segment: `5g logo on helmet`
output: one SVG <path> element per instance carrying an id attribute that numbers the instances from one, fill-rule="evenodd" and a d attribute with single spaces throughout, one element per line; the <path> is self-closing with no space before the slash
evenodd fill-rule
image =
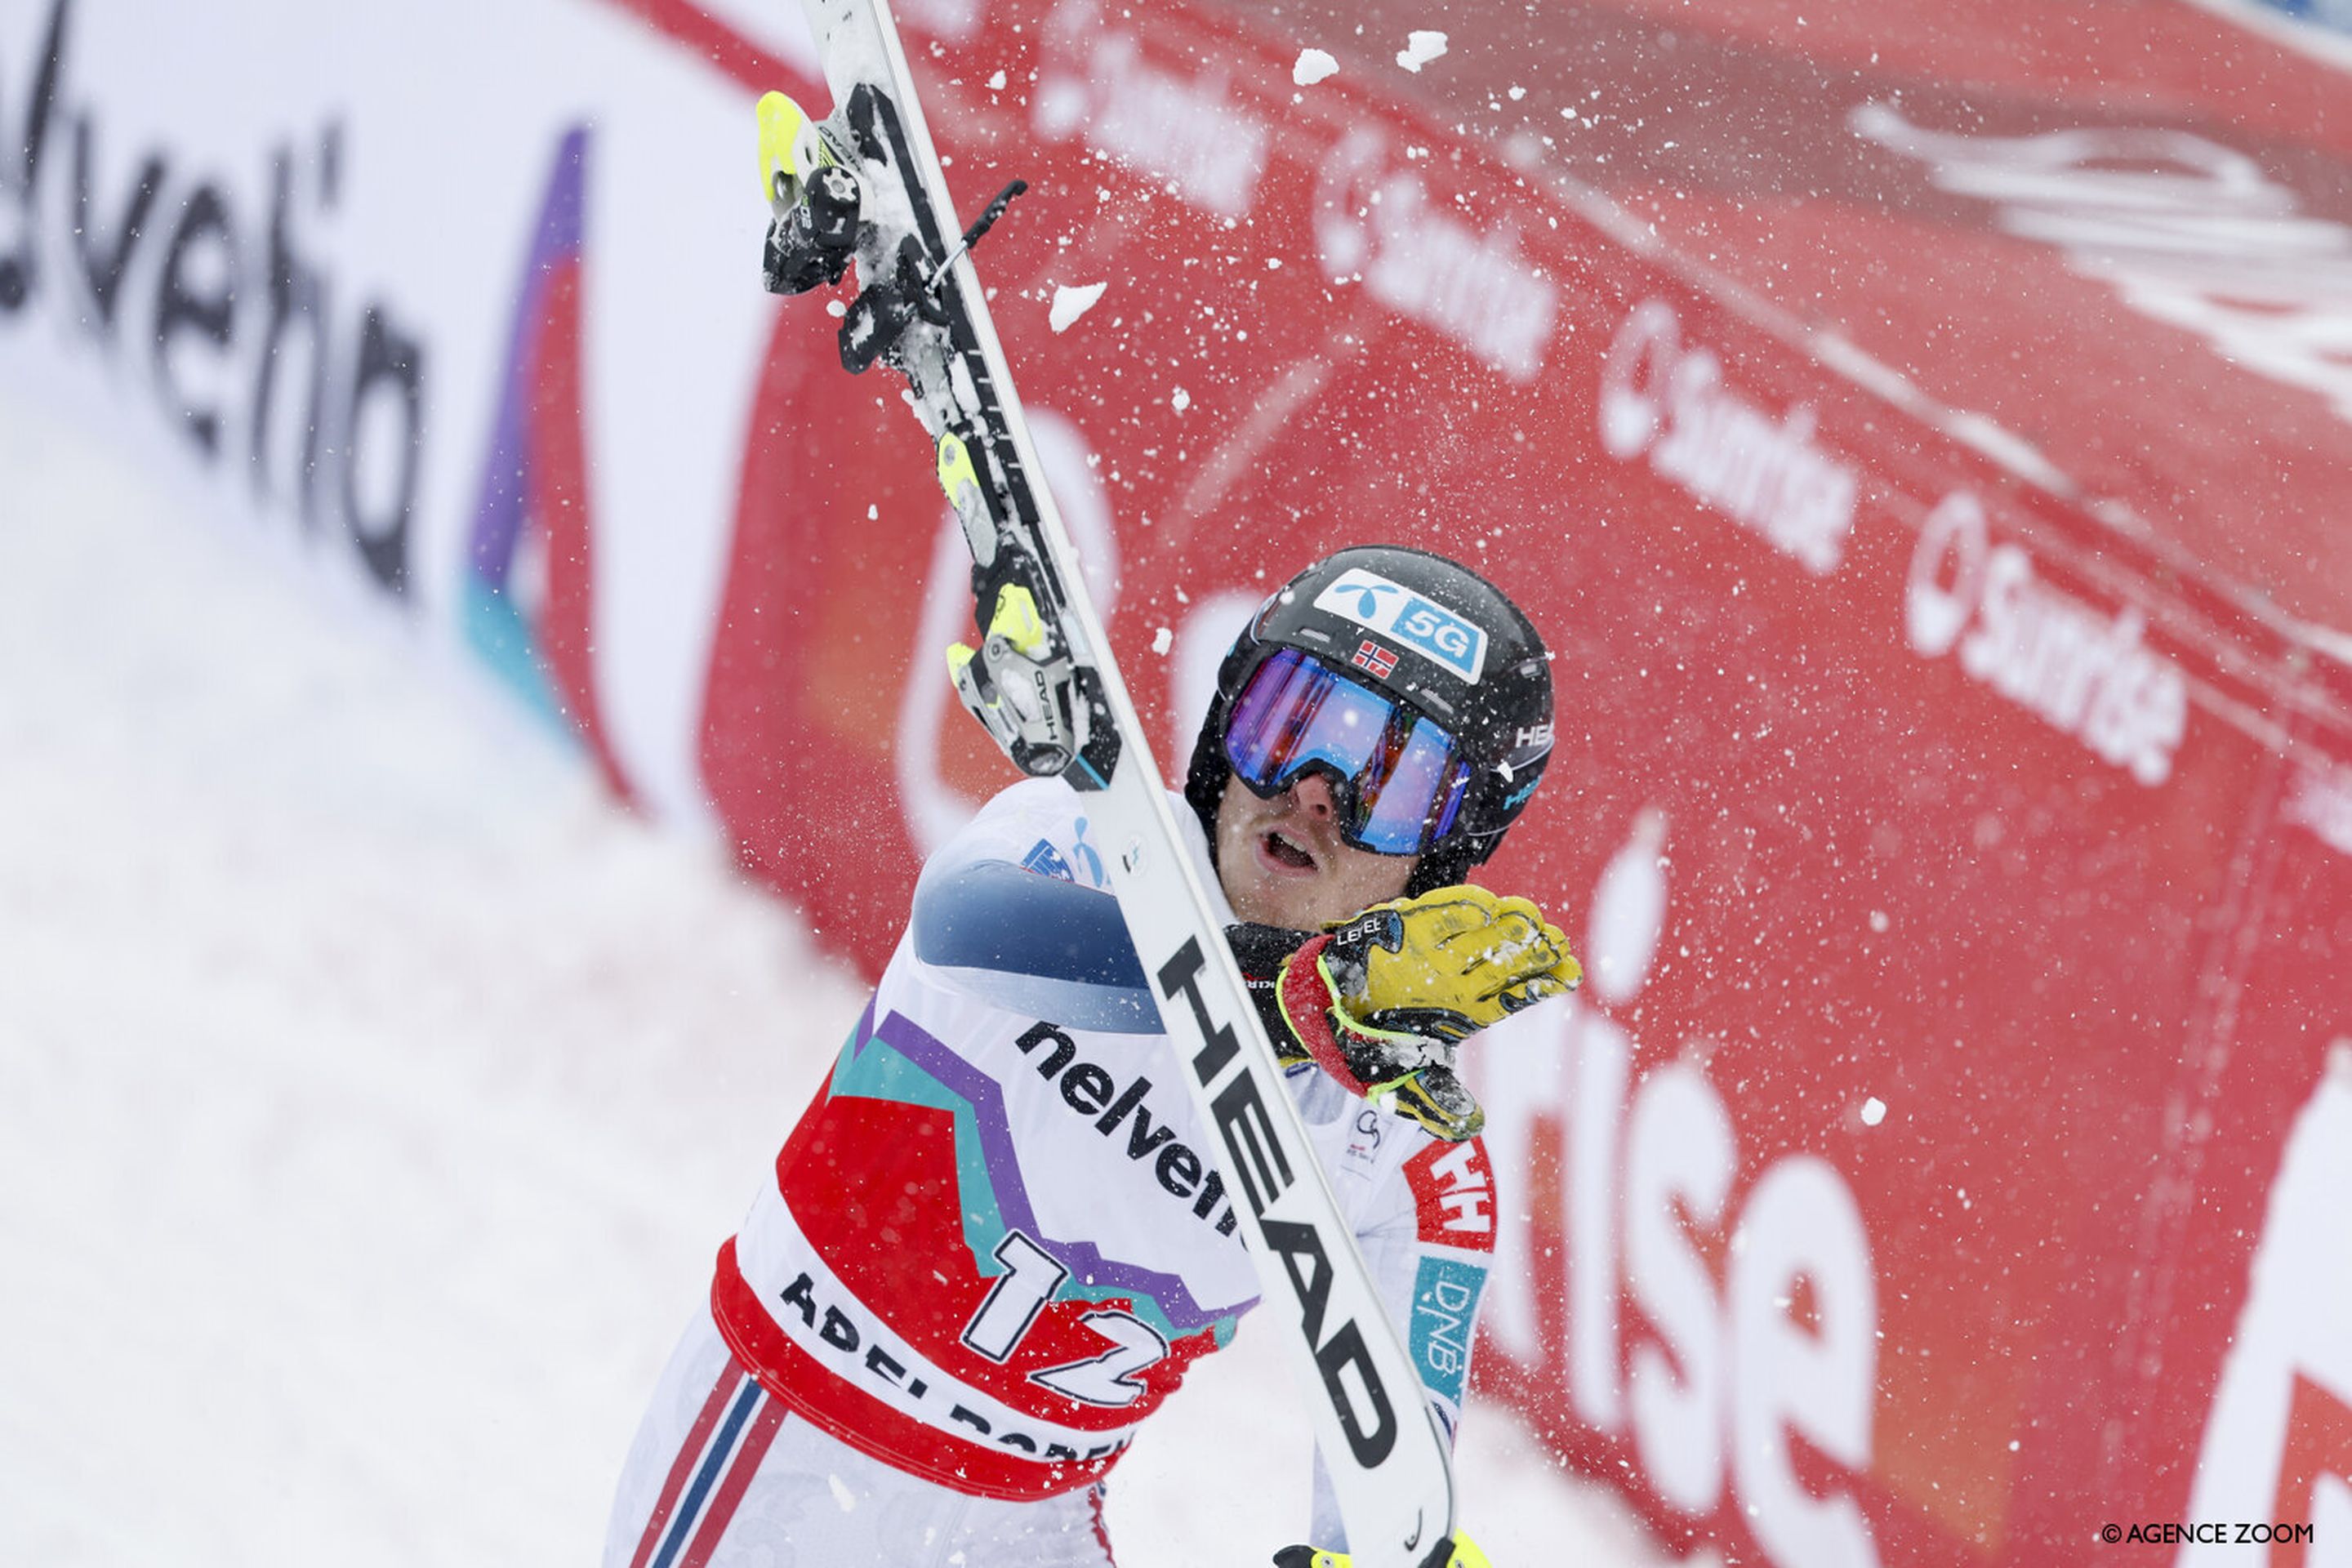
<path id="1" fill-rule="evenodd" d="M 1487 638 L 1485 630 L 1377 574 L 1355 566 L 1330 583 L 1315 599 L 1313 607 L 1339 615 L 1369 629 L 1389 635 L 1468 682 L 1475 685 L 1483 670 Z"/>

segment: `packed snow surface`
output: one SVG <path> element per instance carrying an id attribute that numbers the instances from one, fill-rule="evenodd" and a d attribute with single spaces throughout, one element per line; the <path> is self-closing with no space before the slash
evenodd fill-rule
<path id="1" fill-rule="evenodd" d="M 0 394 L 0 1033 L 7 1071 L 0 1122 L 0 1563 L 191 1568 L 528 1568 L 597 1562 L 614 1478 L 664 1354 L 705 1293 L 711 1260 L 863 1001 L 863 985 L 808 942 L 800 915 L 736 880 L 719 847 L 655 830 L 611 805 L 575 751 L 485 686 L 426 629 L 342 588 L 338 540 L 277 538 L 142 476 L 155 455 L 105 448 Z M 1269 1322 L 1253 1321 L 1155 1419 L 1113 1478 L 1108 1513 L 1123 1568 L 1260 1564 L 1305 1519 L 1307 1432 Z M 1466 1523 L 1503 1568 L 1660 1561 L 1604 1494 L 1562 1479 L 1507 1414 L 1473 1405 L 1462 1456 Z"/>

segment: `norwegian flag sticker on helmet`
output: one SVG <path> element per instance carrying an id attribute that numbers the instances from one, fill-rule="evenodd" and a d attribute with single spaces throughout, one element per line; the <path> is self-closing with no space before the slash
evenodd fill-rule
<path id="1" fill-rule="evenodd" d="M 1393 671 L 1399 656 L 1367 638 L 1360 643 L 1350 661 L 1357 667 L 1365 669 L 1377 678 L 1387 679 Z"/>
<path id="2" fill-rule="evenodd" d="M 1337 614 L 1370 630 L 1387 635 L 1470 683 L 1476 684 L 1482 672 L 1487 640 L 1485 630 L 1380 574 L 1353 566 L 1331 582 L 1314 600 L 1314 608 Z M 1368 668 L 1360 650 L 1355 661 Z M 1387 668 L 1374 671 L 1385 677 Z"/>

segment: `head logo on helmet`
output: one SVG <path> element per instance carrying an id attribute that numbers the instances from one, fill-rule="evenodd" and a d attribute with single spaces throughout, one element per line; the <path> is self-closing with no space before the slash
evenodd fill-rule
<path id="1" fill-rule="evenodd" d="M 1549 657 L 1530 621 L 1502 592 L 1466 567 L 1425 552 L 1397 545 L 1347 548 L 1307 568 L 1265 602 L 1226 655 L 1184 790 L 1214 845 L 1216 811 L 1235 769 L 1228 735 L 1244 693 L 1243 725 L 1258 717 L 1272 679 L 1286 669 L 1288 685 L 1303 689 L 1297 656 L 1370 695 L 1342 704 L 1335 690 L 1323 705 L 1374 708 L 1413 728 L 1402 762 L 1384 778 L 1370 769 L 1351 779 L 1338 749 L 1306 748 L 1288 757 L 1272 754 L 1268 729 L 1243 737 L 1244 779 L 1263 795 L 1311 770 L 1325 773 L 1344 791 L 1359 784 L 1357 844 L 1385 853 L 1420 853 L 1410 892 L 1450 884 L 1491 855 L 1535 791 L 1554 740 Z M 1437 784 L 1404 802 L 1414 815 L 1400 826 L 1396 791 L 1377 805 L 1365 797 L 1401 776 L 1437 745 L 1446 749 L 1423 773 Z"/>

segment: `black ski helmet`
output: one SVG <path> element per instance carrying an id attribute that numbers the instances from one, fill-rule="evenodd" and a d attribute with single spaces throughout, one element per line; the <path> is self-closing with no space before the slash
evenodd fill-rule
<path id="1" fill-rule="evenodd" d="M 1424 851 L 1406 890 L 1412 895 L 1460 882 L 1471 867 L 1488 859 L 1535 791 L 1553 744 L 1553 701 L 1548 654 L 1531 621 L 1502 592 L 1466 567 L 1425 551 L 1391 544 L 1348 547 L 1306 569 L 1266 600 L 1237 638 L 1220 667 L 1214 697 L 1196 742 L 1184 789 L 1215 850 L 1217 812 L 1232 771 L 1224 742 L 1234 703 L 1263 662 L 1279 648 L 1296 649 L 1447 731 L 1475 770 L 1451 830 Z"/>

